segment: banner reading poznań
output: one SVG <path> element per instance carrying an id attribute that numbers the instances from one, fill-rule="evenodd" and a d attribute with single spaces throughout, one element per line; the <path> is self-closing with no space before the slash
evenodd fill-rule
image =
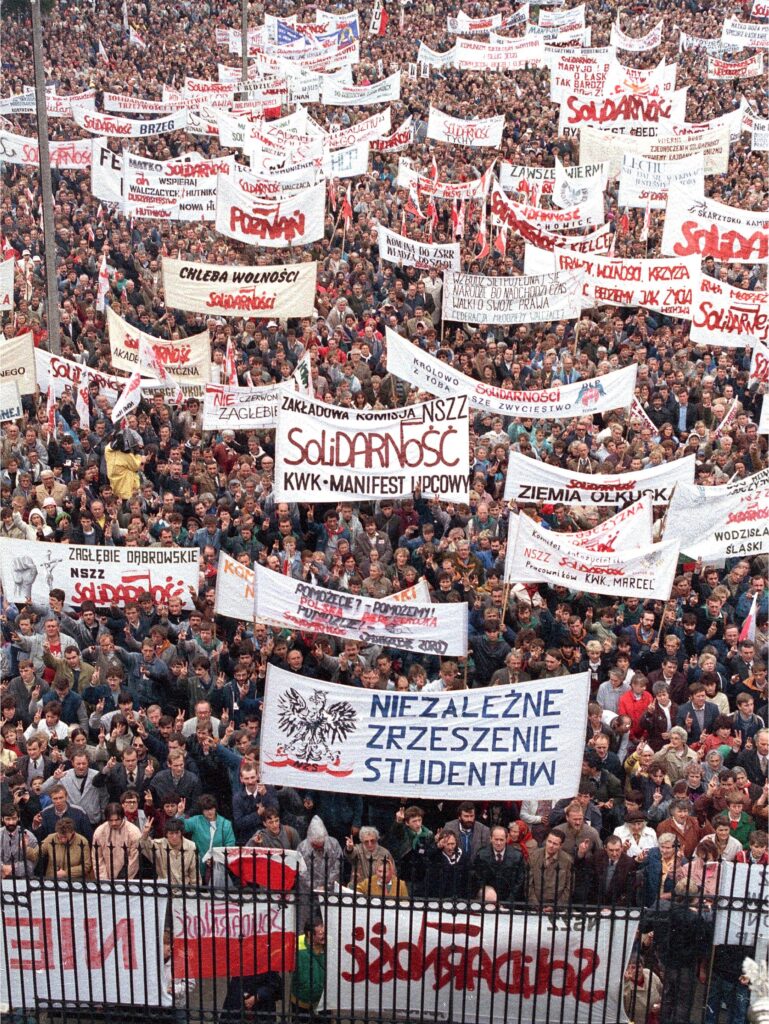
<path id="1" fill-rule="evenodd" d="M 164 257 L 162 261 L 163 284 L 166 306 L 170 308 L 216 316 L 269 316 L 277 318 L 311 316 L 314 306 L 317 262 L 254 267 L 197 263 Z"/>
<path id="2" fill-rule="evenodd" d="M 452 656 L 464 656 L 467 649 L 467 604 L 433 604 L 401 599 L 396 594 L 380 600 L 346 594 L 289 577 L 256 565 L 254 616 L 282 628 L 297 629 L 310 633 L 318 633 L 406 650 Z"/>
<path id="3" fill-rule="evenodd" d="M 466 396 L 457 396 L 390 410 L 363 412 L 326 404 L 284 390 L 279 403 L 275 457 L 275 500 L 321 502 L 410 496 L 415 491 L 447 501 L 467 501 L 469 482 L 469 404 Z"/>
<path id="4" fill-rule="evenodd" d="M 533 928 L 526 916 L 496 905 L 492 914 L 478 906 L 461 913 L 454 904 L 419 908 L 409 904 L 403 910 L 389 900 L 372 910 L 369 900 L 358 897 L 324 908 L 327 941 L 325 998 L 321 1008 L 336 1018 L 355 1020 L 363 1016 L 370 1005 L 380 1007 L 393 1019 L 405 1019 L 419 1006 L 421 1019 L 471 1024 L 481 1021 L 498 1024 L 522 1020 L 536 1024 L 564 1020 L 581 1024 L 600 1021 L 627 1021 L 621 1002 L 621 979 L 634 945 L 640 911 L 616 908 L 610 916 L 599 910 L 577 915 L 572 911 L 541 915 Z"/>
<path id="5" fill-rule="evenodd" d="M 510 454 L 505 484 L 504 500 L 523 503 L 558 502 L 605 506 L 627 506 L 649 493 L 655 506 L 666 505 L 670 502 L 674 486 L 678 483 L 694 483 L 695 456 L 688 456 L 674 462 L 648 468 L 635 473 L 600 475 L 581 474 L 538 462 L 532 458 L 514 452 Z"/>
<path id="6" fill-rule="evenodd" d="M 53 587 L 63 589 L 68 606 L 77 607 L 85 600 L 93 601 L 97 606 L 120 605 L 137 600 L 141 592 L 146 591 L 157 601 L 165 603 L 172 597 L 181 597 L 185 608 L 194 607 L 189 592 L 192 586 L 197 593 L 199 581 L 199 553 L 197 549 L 152 547 L 142 548 L 52 544 L 29 541 L 0 539 L 0 574 L 6 601 L 45 604 Z"/>
<path id="7" fill-rule="evenodd" d="M 386 331 L 387 366 L 390 373 L 432 394 L 450 396 L 467 394 L 472 408 L 483 409 L 497 415 L 560 419 L 630 406 L 633 398 L 637 369 L 635 364 L 607 374 L 566 385 L 555 383 L 550 388 L 528 391 L 516 391 L 485 384 L 466 375 L 415 345 L 388 327 Z"/>
<path id="8" fill-rule="evenodd" d="M 521 686 L 436 693 L 401 693 L 356 689 L 309 679 L 269 665 L 265 692 L 261 755 L 262 782 L 314 789 L 425 799 L 445 799 L 481 789 L 488 799 L 559 799 L 570 796 L 578 786 L 584 745 L 584 723 L 589 697 L 588 673 L 534 681 Z"/>

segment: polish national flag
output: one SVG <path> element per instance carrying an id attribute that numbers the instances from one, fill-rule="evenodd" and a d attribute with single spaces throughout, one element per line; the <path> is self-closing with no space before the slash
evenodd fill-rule
<path id="1" fill-rule="evenodd" d="M 294 890 L 298 874 L 305 874 L 307 869 L 304 860 L 297 851 L 257 847 L 227 848 L 227 868 L 245 885 L 257 885 L 266 889 L 284 891 Z"/>
<path id="2" fill-rule="evenodd" d="M 739 642 L 747 641 L 755 642 L 756 632 L 757 599 L 758 595 L 754 594 L 749 612 L 742 625 L 739 635 Z"/>

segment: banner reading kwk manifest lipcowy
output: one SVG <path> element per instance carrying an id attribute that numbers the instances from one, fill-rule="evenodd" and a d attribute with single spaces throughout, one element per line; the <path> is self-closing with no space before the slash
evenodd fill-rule
<path id="1" fill-rule="evenodd" d="M 349 594 L 292 578 L 256 565 L 254 616 L 282 628 L 294 629 L 396 648 L 402 650 L 451 656 L 464 656 L 467 649 L 467 618 L 468 608 L 466 604 L 434 604 L 395 600 L 392 595 L 383 600 Z"/>
<path id="2" fill-rule="evenodd" d="M 143 121 L 118 117 L 97 111 L 87 107 L 74 105 L 72 109 L 73 118 L 76 124 L 83 129 L 96 135 L 121 138 L 152 137 L 162 134 L 183 130 L 186 126 L 188 118 L 188 111 L 179 111 L 157 120 Z"/>
<path id="3" fill-rule="evenodd" d="M 372 1006 L 382 1007 L 391 1019 L 406 1019 L 419 1006 L 419 1019 L 474 1024 L 479 1021 L 500 1024 L 513 1020 L 542 1024 L 562 1019 L 581 1024 L 598 1021 L 625 1022 L 621 980 L 636 939 L 639 911 L 619 909 L 609 916 L 599 911 L 577 914 L 563 910 L 538 917 L 534 928 L 526 916 L 495 906 L 493 914 L 478 907 L 457 914 L 455 906 L 437 904 L 425 909 L 409 906 L 402 910 L 390 899 L 373 910 L 363 897 L 326 907 L 326 987 L 322 1008 L 335 1018 L 358 1019 Z"/>
<path id="4" fill-rule="evenodd" d="M 484 147 L 499 148 L 501 142 L 505 119 L 503 115 L 486 119 L 466 120 L 452 117 L 431 106 L 429 112 L 427 131 L 427 138 L 453 145 L 459 145 L 479 148 Z"/>
<path id="5" fill-rule="evenodd" d="M 644 259 L 620 259 L 557 249 L 550 253 L 526 245 L 524 270 L 527 274 L 569 270 L 583 270 L 585 274 L 583 289 L 583 306 L 588 307 L 607 305 L 623 307 L 641 307 L 656 310 L 669 316 L 691 319 L 692 290 L 700 275 L 700 259 L 696 256 L 658 260 Z"/>
<path id="6" fill-rule="evenodd" d="M 14 297 L 14 277 L 16 261 L 14 257 L 0 262 L 0 311 L 6 311 L 13 309 Z"/>
<path id="7" fill-rule="evenodd" d="M 162 257 L 163 284 L 166 306 L 170 308 L 216 316 L 271 316 L 277 318 L 311 316 L 314 305 L 317 263 L 251 267 L 198 263 Z"/>
<path id="8" fill-rule="evenodd" d="M 269 665 L 265 691 L 261 754 L 261 778 L 264 783 L 316 789 L 426 799 L 445 799 L 481 789 L 490 799 L 559 799 L 572 793 L 579 782 L 589 687 L 588 673 L 535 681 L 522 686 L 443 693 L 394 693 L 352 688 L 308 679 Z"/>
<path id="9" fill-rule="evenodd" d="M 694 483 L 695 456 L 688 456 L 673 462 L 647 468 L 638 472 L 608 475 L 598 474 L 594 475 L 577 473 L 541 463 L 513 451 L 510 455 L 505 483 L 504 499 L 524 504 L 562 502 L 588 505 L 625 507 L 649 494 L 655 507 L 669 504 L 676 483 Z"/>
<path id="10" fill-rule="evenodd" d="M 448 501 L 466 502 L 469 488 L 469 404 L 466 396 L 442 399 L 391 410 L 363 412 L 318 402 L 285 390 L 280 399 L 275 446 L 275 500 L 321 502 L 407 497 L 416 491 Z"/>
<path id="11" fill-rule="evenodd" d="M 636 95 L 628 94 L 620 96 L 616 95 L 600 98 L 570 94 L 564 95 L 561 104 L 558 130 L 560 135 L 577 136 L 583 125 L 597 125 L 603 127 L 632 123 L 663 124 L 667 122 L 684 121 L 687 89 L 676 90 L 671 96 Z"/>
<path id="12" fill-rule="evenodd" d="M 617 23 L 612 25 L 610 39 L 610 45 L 632 52 L 640 52 L 655 48 L 661 43 L 664 19 L 661 19 L 650 31 L 640 38 L 634 38 L 627 35 L 622 31 Z"/>
<path id="13" fill-rule="evenodd" d="M 749 373 L 749 383 L 769 384 L 769 347 L 760 343 L 755 345 L 752 355 Z"/>
<path id="14" fill-rule="evenodd" d="M 733 348 L 745 347 L 769 340 L 769 294 L 765 291 L 749 291 L 733 287 L 723 281 L 701 274 L 693 290 L 691 342 Z"/>
<path id="15" fill-rule="evenodd" d="M 247 387 L 213 384 L 207 384 L 205 391 L 203 410 L 203 429 L 212 431 L 229 430 L 274 429 L 277 424 L 277 418 L 279 399 L 282 389 L 280 385 L 261 387 Z"/>
<path id="16" fill-rule="evenodd" d="M 162 939 L 167 900 L 150 885 L 144 893 L 135 882 L 129 895 L 124 883 L 87 883 L 58 892 L 53 883 L 27 883 L 17 878 L 13 888 L 20 894 L 2 906 L 5 943 L 4 970 L 0 975 L 4 1001 L 21 1014 L 43 1001 L 53 1006 L 77 998 L 78 1002 L 154 1006 L 166 1003 Z"/>
<path id="17" fill-rule="evenodd" d="M 633 399 L 637 369 L 635 364 L 602 376 L 568 384 L 555 383 L 551 387 L 538 390 L 518 391 L 488 385 L 464 374 L 416 346 L 388 327 L 386 331 L 387 366 L 389 372 L 427 392 L 444 396 L 467 395 L 471 407 L 502 416 L 533 417 L 539 419 L 562 419 L 628 407 Z"/>
<path id="18" fill-rule="evenodd" d="M 91 139 L 68 141 L 49 141 L 50 161 L 52 168 L 86 170 L 91 164 Z M 0 149 L 2 153 L 1 160 L 6 163 L 39 167 L 40 159 L 37 139 L 20 136 L 7 131 L 0 131 Z"/>
<path id="19" fill-rule="evenodd" d="M 662 253 L 673 256 L 688 256 L 695 253 L 700 260 L 711 256 L 720 262 L 769 263 L 769 214 L 739 209 L 687 192 L 672 184 L 669 190 L 661 247 Z"/>
<path id="20" fill-rule="evenodd" d="M 671 182 L 695 194 L 703 194 L 704 184 L 704 161 L 701 153 L 683 159 L 674 161 L 662 161 L 652 160 L 632 154 L 626 154 L 623 159 L 621 175 L 619 181 L 619 193 L 618 204 L 622 207 L 658 209 L 665 209 Z"/>
<path id="21" fill-rule="evenodd" d="M 569 543 L 568 535 L 544 529 L 525 514 L 518 517 L 518 527 L 514 549 L 509 557 L 509 577 L 515 581 L 534 580 L 554 586 L 562 586 L 582 592 L 613 596 L 620 595 L 665 600 L 669 598 L 677 568 L 679 545 L 677 541 L 643 545 L 634 549 L 611 552 L 594 552 Z"/>
<path id="22" fill-rule="evenodd" d="M 734 50 L 750 49 L 769 50 L 769 25 L 740 22 L 735 16 L 726 19 L 723 25 L 721 38 L 723 42 L 733 46 Z"/>
<path id="23" fill-rule="evenodd" d="M 433 244 L 405 237 L 379 225 L 376 229 L 380 260 L 406 266 L 413 266 L 425 269 L 460 269 L 460 243 Z"/>
<path id="24" fill-rule="evenodd" d="M 177 341 L 168 341 L 145 333 L 135 328 L 107 306 L 107 318 L 112 365 L 117 369 L 133 372 L 139 367 L 139 348 L 143 339 L 152 348 L 159 360 L 173 377 L 181 381 L 195 381 L 204 383 L 210 380 L 211 370 L 210 340 L 208 331 Z"/>
<path id="25" fill-rule="evenodd" d="M 35 367 L 35 349 L 32 332 L 28 332 L 12 337 L 7 337 L 0 335 L 0 379 L 12 379 L 17 383 L 20 396 L 34 394 L 37 386 Z"/>
<path id="26" fill-rule="evenodd" d="M 582 308 L 583 275 L 579 272 L 567 272 L 511 277 L 490 277 L 446 270 L 443 281 L 442 312 L 444 320 L 483 324 L 502 324 L 558 321 L 579 318 Z"/>
<path id="27" fill-rule="evenodd" d="M 716 127 L 705 129 L 692 134 L 680 135 L 673 133 L 652 138 L 647 138 L 630 135 L 616 135 L 610 131 L 590 126 L 583 126 L 580 131 L 580 163 L 610 161 L 609 175 L 613 178 L 620 177 L 624 155 L 629 153 L 655 160 L 678 160 L 699 153 L 703 155 L 705 175 L 726 174 L 728 166 L 730 147 L 730 130 L 728 124 L 721 124 Z"/>
<path id="28" fill-rule="evenodd" d="M 42 544 L 38 541 L 2 540 L 0 550 L 2 554 L 0 573 L 6 600 L 43 603 L 47 600 L 50 590 L 55 587 L 64 591 L 68 605 L 77 608 L 83 601 L 90 600 L 98 606 L 121 605 L 137 600 L 142 591 L 150 592 L 156 601 L 166 603 L 170 597 L 180 597 L 186 609 L 194 607 L 189 592 L 191 586 L 197 591 L 199 580 L 199 552 L 195 549 L 96 547 L 84 545 Z"/>
<path id="29" fill-rule="evenodd" d="M 248 244 L 271 248 L 280 248 L 305 245 L 323 238 L 326 187 L 322 184 L 307 188 L 289 200 L 276 202 L 255 198 L 235 187 L 227 177 L 219 175 L 217 182 L 216 230 L 227 236 Z"/>
<path id="30" fill-rule="evenodd" d="M 676 488 L 667 514 L 664 538 L 677 541 L 686 554 L 707 561 L 728 557 L 743 557 L 769 551 L 769 471 L 764 470 L 739 482 L 738 489 L 731 484 L 707 487 L 679 484 Z"/>

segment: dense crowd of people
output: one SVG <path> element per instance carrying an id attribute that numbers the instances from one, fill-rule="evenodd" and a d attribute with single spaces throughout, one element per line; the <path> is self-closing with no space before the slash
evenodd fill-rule
<path id="1" fill-rule="evenodd" d="M 557 587 L 503 582 L 509 505 L 502 497 L 510 452 L 583 473 L 615 473 L 696 456 L 696 481 L 707 488 L 766 468 L 767 442 L 757 428 L 763 389 L 749 383 L 750 350 L 691 343 L 688 322 L 633 308 L 598 307 L 575 321 L 502 327 L 443 322 L 441 274 L 379 261 L 377 225 L 427 241 L 430 224 L 396 182 L 399 155 L 408 155 L 427 174 L 435 153 L 443 180 L 478 179 L 494 157 L 519 165 L 577 164 L 579 141 L 558 135 L 546 70 L 485 74 L 433 67 L 427 79 L 406 74 L 420 40 L 439 52 L 454 43 L 445 26 L 450 4 L 410 2 L 392 11 L 384 36 L 366 35 L 371 5 L 362 5 L 358 85 L 402 69 L 402 100 L 392 103 L 392 126 L 413 116 L 414 137 L 404 154 L 372 151 L 368 174 L 353 180 L 350 223 L 338 215 L 347 182 L 333 182 L 324 238 L 301 253 L 319 262 L 315 318 L 211 318 L 165 307 L 160 269 L 164 255 L 221 264 L 293 262 L 293 250 L 256 251 L 217 234 L 212 224 L 131 219 L 91 195 L 89 172 L 53 169 L 54 213 L 62 356 L 113 374 L 104 313 L 96 307 L 101 256 L 111 269 L 107 303 L 134 327 L 165 340 L 211 331 L 213 382 L 223 380 L 225 351 L 232 342 L 241 385 L 284 381 L 308 352 L 318 399 L 363 410 L 414 403 L 420 393 L 386 370 L 386 326 L 470 376 L 516 390 L 570 383 L 636 362 L 641 417 L 626 410 L 549 422 L 472 413 L 470 501 L 461 505 L 425 498 L 317 505 L 280 503 L 273 498 L 274 432 L 203 431 L 201 401 L 146 398 L 124 423 L 113 424 L 98 384 L 89 387 L 87 423 L 70 389 L 58 400 L 52 433 L 45 392 L 23 397 L 24 419 L 1 424 L 0 538 L 67 544 L 198 549 L 201 572 L 191 607 L 144 592 L 122 606 L 71 605 L 55 588 L 46 605 L 3 603 L 0 698 L 0 860 L 4 879 L 167 879 L 176 886 L 221 885 L 226 869 L 212 851 L 240 846 L 298 851 L 310 870 L 299 878 L 308 933 L 293 999 L 300 1015 L 317 1003 L 323 937 L 310 894 L 341 882 L 371 897 L 471 899 L 544 911 L 575 903 L 647 907 L 646 932 L 625 984 L 653 1021 L 688 1021 L 698 956 L 707 961 L 708 933 L 695 934 L 691 963 L 675 961 L 669 935 L 676 899 L 698 893 L 700 922 L 710 911 L 720 862 L 767 865 L 767 563 L 764 555 L 704 564 L 682 558 L 669 602 L 614 599 Z M 589 673 L 591 693 L 579 790 L 562 801 L 494 801 L 469 792 L 460 805 L 263 785 L 258 774 L 262 701 L 267 666 L 347 686 L 435 693 Z M 44 22 L 47 77 L 61 95 L 93 89 L 160 99 L 163 86 L 181 87 L 186 76 L 217 80 L 217 63 L 237 62 L 213 44 L 214 28 L 239 25 L 239 10 L 199 0 L 174 6 L 128 2 L 128 16 L 147 46 L 128 45 L 120 3 L 93 5 L 59 3 Z M 214 615 L 219 552 L 307 581 L 380 599 L 424 579 L 435 602 L 469 603 L 467 658 L 437 658 Z M 661 46 L 621 59 L 640 68 L 676 61 L 689 122 L 702 122 L 737 108 L 742 96 L 762 118 L 768 114 L 761 78 L 709 82 L 703 49 L 678 50 L 679 32 L 716 39 L 726 16 L 750 17 L 750 5 L 691 0 L 674 8 L 657 1 L 624 13 L 626 31 L 641 35 L 664 16 Z M 3 163 L 2 245 L 15 260 L 15 309 L 0 316 L 6 340 L 32 330 L 36 347 L 48 348 L 38 168 Z M 706 177 L 706 195 L 744 209 L 766 210 L 767 162 L 743 134 L 732 144 L 728 175 Z M 428 144 L 425 125 L 429 104 L 460 118 L 506 114 L 500 152 Z M 477 258 L 481 204 L 469 203 L 461 243 L 463 270 L 501 275 L 523 274 L 524 242 L 516 235 Z M 664 213 L 652 210 L 648 238 L 640 238 L 644 211 L 618 208 L 616 181 L 604 193 L 617 257 L 658 256 Z M 3 93 L 33 84 L 30 24 L 4 16 Z M 718 955 L 711 978 L 710 1022 L 727 999 L 733 1024 L 744 1020 L 746 988 L 738 956 Z M 160 160 L 194 150 L 211 157 L 229 152 L 213 137 L 178 132 L 130 143 L 134 151 Z M 596 524 L 605 511 L 556 503 L 519 507 L 547 529 L 567 534 Z M 752 289 L 766 286 L 763 267 L 707 259 L 704 273 Z M 227 994 L 249 1012 L 274 1004 L 279 992 L 270 978 Z M 363 119 L 370 111 L 310 104 L 309 112 L 324 128 Z M 593 47 L 607 44 L 616 8 L 604 3 L 589 10 Z M 437 200 L 434 242 L 454 241 L 453 204 Z M 266 13 L 314 21 L 315 11 L 278 1 Z M 18 135 L 34 136 L 35 118 L 13 114 L 5 126 Z M 69 119 L 50 119 L 51 139 L 82 136 Z M 250 3 L 250 21 L 261 23 L 262 3 Z M 667 966 L 653 955 L 667 935 Z M 492 13 L 488 4 L 472 3 L 470 16 Z M 741 629 L 755 605 L 754 629 Z M 736 397 L 736 414 L 720 426 Z"/>

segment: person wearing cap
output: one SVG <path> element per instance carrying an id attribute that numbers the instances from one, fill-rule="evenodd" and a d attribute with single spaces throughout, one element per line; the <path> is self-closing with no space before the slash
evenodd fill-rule
<path id="1" fill-rule="evenodd" d="M 658 848 L 658 840 L 656 832 L 647 825 L 646 815 L 642 811 L 638 810 L 630 813 L 626 816 L 625 824 L 617 827 L 613 834 L 619 837 L 622 842 L 624 851 L 631 857 L 638 861 L 644 861 L 649 850 Z"/>

